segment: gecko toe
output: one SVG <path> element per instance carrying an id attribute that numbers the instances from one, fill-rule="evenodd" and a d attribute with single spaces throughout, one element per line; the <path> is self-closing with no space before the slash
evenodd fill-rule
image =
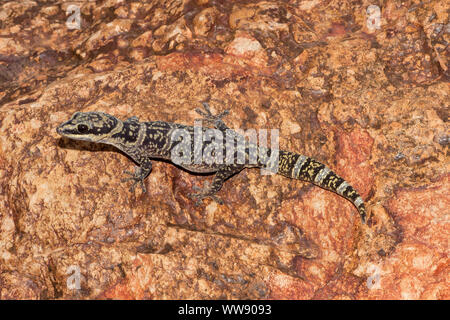
<path id="1" fill-rule="evenodd" d="M 221 205 L 223 205 L 224 202 L 223 201 L 221 198 L 214 194 L 206 194 L 202 197 L 206 198 L 210 198 L 211 199 L 215 202 Z"/>
<path id="2" fill-rule="evenodd" d="M 194 203 L 195 206 L 200 206 L 202 203 L 201 194 L 197 193 L 189 193 L 188 196 Z"/>
<path id="3" fill-rule="evenodd" d="M 130 177 L 123 178 L 122 177 L 121 182 L 124 182 L 133 181 L 132 185 L 130 186 L 129 191 L 132 193 L 134 193 L 136 188 L 136 185 L 139 184 L 141 188 L 143 193 L 146 193 L 146 188 L 141 174 L 139 170 L 136 170 L 135 173 L 133 173 L 129 171 L 124 171 L 124 174 L 126 174 L 130 176 Z"/>
<path id="4" fill-rule="evenodd" d="M 199 206 L 203 204 L 203 200 L 209 198 L 210 198 L 217 203 L 221 205 L 224 203 L 222 199 L 216 195 L 206 194 L 202 192 L 198 192 L 200 193 L 189 193 L 188 196 L 191 200 L 193 200 L 196 206 Z M 194 190 L 198 191 L 202 189 L 198 188 L 194 188 Z"/>
<path id="5" fill-rule="evenodd" d="M 218 204 L 223 205 L 224 203 L 222 199 L 216 196 L 212 196 L 213 200 L 218 203 Z"/>
<path id="6" fill-rule="evenodd" d="M 147 193 L 145 192 L 147 191 L 143 180 L 140 180 L 140 185 L 143 193 Z"/>

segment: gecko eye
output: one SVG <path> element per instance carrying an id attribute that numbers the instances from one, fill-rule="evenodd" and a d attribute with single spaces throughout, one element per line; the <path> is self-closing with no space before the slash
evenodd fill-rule
<path id="1" fill-rule="evenodd" d="M 88 130 L 88 126 L 83 124 L 79 124 L 77 127 L 78 132 L 81 133 L 86 133 Z"/>

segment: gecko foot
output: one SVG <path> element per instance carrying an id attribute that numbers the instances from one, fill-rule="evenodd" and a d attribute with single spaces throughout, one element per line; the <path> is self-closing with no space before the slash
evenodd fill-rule
<path id="1" fill-rule="evenodd" d="M 196 193 L 190 193 L 188 196 L 194 201 L 196 206 L 200 206 L 202 204 L 202 200 L 207 198 L 211 198 L 214 201 L 222 205 L 223 204 L 223 200 L 219 197 L 215 195 L 210 192 L 210 184 L 209 182 L 205 182 L 204 187 L 202 188 L 195 186 L 193 186 L 193 190 L 198 192 Z"/>
<path id="2" fill-rule="evenodd" d="M 222 119 L 223 117 L 229 114 L 229 110 L 225 110 L 217 115 L 213 115 L 211 111 L 208 103 L 204 102 L 202 103 L 204 110 L 199 109 L 201 108 L 196 108 L 195 111 L 203 117 L 201 120 L 213 124 L 217 129 L 226 128 L 228 127 L 225 124 Z"/>
<path id="3" fill-rule="evenodd" d="M 136 185 L 139 183 L 143 193 L 146 193 L 146 188 L 144 182 L 144 180 L 146 176 L 147 175 L 143 173 L 141 168 L 140 167 L 136 167 L 134 173 L 128 171 L 124 171 L 125 174 L 130 175 L 130 177 L 121 179 L 121 182 L 133 181 L 133 183 L 130 188 L 130 193 L 134 193 Z"/>

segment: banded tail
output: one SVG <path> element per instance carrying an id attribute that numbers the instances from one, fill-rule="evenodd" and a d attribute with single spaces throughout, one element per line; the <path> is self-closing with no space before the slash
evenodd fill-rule
<path id="1" fill-rule="evenodd" d="M 358 210 L 363 223 L 365 223 L 366 217 L 366 209 L 362 198 L 358 193 L 351 185 L 325 165 L 309 157 L 285 151 L 279 151 L 279 155 L 278 174 L 280 174 L 287 177 L 310 182 L 325 189 L 332 191 L 352 202 Z"/>

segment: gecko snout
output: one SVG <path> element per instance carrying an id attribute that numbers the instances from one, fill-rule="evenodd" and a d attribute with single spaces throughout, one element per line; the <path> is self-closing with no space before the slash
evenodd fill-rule
<path id="1" fill-rule="evenodd" d="M 62 128 L 63 127 L 59 126 L 56 128 L 56 132 L 61 135 L 62 133 Z"/>

